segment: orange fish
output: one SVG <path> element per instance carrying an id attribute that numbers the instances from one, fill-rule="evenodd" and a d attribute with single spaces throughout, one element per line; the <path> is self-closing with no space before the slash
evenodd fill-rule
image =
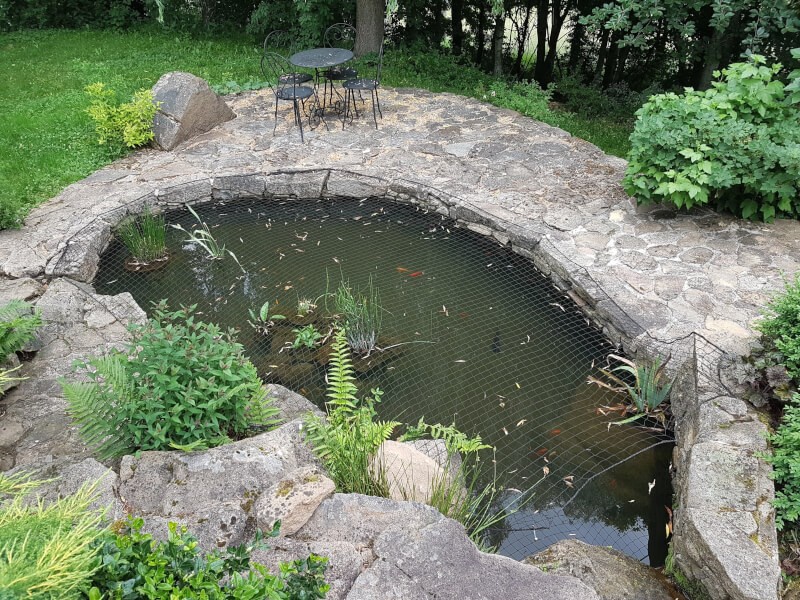
<path id="1" fill-rule="evenodd" d="M 402 267 L 398 266 L 397 268 L 396 266 L 396 271 L 400 273 L 405 273 L 409 272 L 409 269 Z"/>
<path id="2" fill-rule="evenodd" d="M 469 314 L 466 312 L 462 312 L 458 313 L 458 315 L 460 318 L 465 319 L 469 317 Z"/>
<path id="3" fill-rule="evenodd" d="M 541 447 L 535 451 L 536 455 L 540 456 L 540 457 L 545 455 L 548 451 L 548 448 L 544 447 Z"/>
<path id="4" fill-rule="evenodd" d="M 418 277 L 424 274 L 424 272 L 422 271 L 416 271 L 409 274 L 409 277 Z"/>
<path id="5" fill-rule="evenodd" d="M 562 433 L 562 430 L 560 429 L 554 429 L 550 431 L 550 435 L 552 436 L 556 436 Z"/>

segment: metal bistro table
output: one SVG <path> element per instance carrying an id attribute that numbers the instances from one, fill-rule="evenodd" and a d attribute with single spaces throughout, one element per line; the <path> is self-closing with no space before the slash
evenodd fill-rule
<path id="1" fill-rule="evenodd" d="M 347 62 L 352 59 L 354 55 L 352 51 L 344 48 L 315 48 L 298 52 L 292 55 L 289 60 L 292 65 L 299 67 L 315 69 L 315 84 L 318 89 L 320 73 L 321 71 Z M 337 110 L 343 99 L 341 95 L 332 85 L 332 88 L 340 99 L 333 105 Z M 319 108 L 324 114 L 325 106 L 325 94 L 323 94 L 322 104 Z"/>

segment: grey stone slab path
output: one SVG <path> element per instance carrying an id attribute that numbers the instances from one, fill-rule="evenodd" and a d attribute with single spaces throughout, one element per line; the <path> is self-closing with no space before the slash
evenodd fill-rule
<path id="1" fill-rule="evenodd" d="M 119 220 L 147 204 L 169 206 L 242 196 L 259 197 L 377 196 L 414 202 L 452 217 L 529 257 L 596 318 L 614 341 L 624 341 L 627 349 L 681 346 L 680 360 L 690 356 L 678 341 L 695 332 L 714 344 L 697 361 L 672 402 L 680 417 L 677 426 L 675 532 L 676 561 L 691 576 L 703 581 L 713 598 L 776 599 L 780 583 L 769 468 L 753 454 L 764 449 L 764 425 L 734 393 L 703 382 L 719 368 L 718 356 L 744 354 L 757 339 L 752 324 L 772 294 L 800 269 L 800 223 L 785 220 L 770 224 L 752 223 L 707 211 L 679 215 L 662 206 L 638 208 L 619 186 L 626 163 L 569 134 L 504 109 L 458 96 L 399 89 L 380 92 L 384 117 L 375 131 L 370 118 L 358 120 L 343 130 L 336 120 L 306 133 L 305 145 L 283 106 L 275 136 L 268 93 L 254 92 L 226 99 L 238 117 L 167 152 L 142 150 L 72 185 L 32 212 L 21 230 L 0 232 L 0 281 L 5 297 L 29 297 L 42 293 L 38 281 L 52 280 L 39 305 L 62 320 L 26 372 L 32 378 L 4 399 L 6 416 L 0 427 L 0 469 L 85 456 L 85 451 L 63 414 L 64 404 L 55 380 L 68 372 L 68 361 L 124 338 L 123 322 L 141 317 L 126 299 L 92 298 L 91 288 L 74 288 L 74 280 L 91 282 L 99 256 Z"/>

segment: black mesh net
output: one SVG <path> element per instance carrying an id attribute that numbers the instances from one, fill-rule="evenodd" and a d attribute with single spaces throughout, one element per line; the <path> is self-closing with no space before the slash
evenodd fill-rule
<path id="1" fill-rule="evenodd" d="M 586 382 L 609 358 L 626 350 L 609 341 L 577 304 L 526 258 L 448 218 L 416 206 L 375 199 L 330 198 L 309 200 L 260 198 L 210 202 L 194 206 L 196 217 L 184 208 L 165 213 L 170 259 L 154 268 L 134 264 L 117 234 L 102 257 L 93 285 L 102 294 L 130 293 L 145 310 L 163 298 L 172 306 L 196 304 L 201 318 L 239 329 L 238 338 L 266 381 L 281 384 L 323 405 L 327 351 L 321 342 L 329 337 L 336 292 L 343 284 L 356 294 L 378 292 L 380 329 L 375 350 L 355 356 L 359 387 L 364 394 L 376 386 L 384 391 L 380 415 L 405 422 L 451 423 L 497 447 L 495 455 L 484 461 L 484 471 L 503 485 L 501 500 L 509 508 L 526 499 L 517 512 L 489 532 L 500 553 L 520 559 L 566 537 L 611 546 L 650 564 L 663 564 L 671 499 L 669 468 L 673 439 L 667 428 L 655 421 L 615 424 L 625 416 L 620 396 Z M 675 366 L 693 357 L 695 339 L 663 344 L 641 338 L 635 354 L 668 357 Z M 250 325 L 268 301 L 269 332 Z M 603 291 L 576 268 L 571 273 L 596 295 Z"/>

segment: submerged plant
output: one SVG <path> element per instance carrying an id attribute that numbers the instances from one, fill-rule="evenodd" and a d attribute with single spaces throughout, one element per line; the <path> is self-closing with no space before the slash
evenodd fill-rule
<path id="1" fill-rule="evenodd" d="M 378 290 L 373 284 L 371 276 L 366 291 L 354 292 L 347 281 L 342 280 L 334 296 L 335 310 L 340 315 L 348 344 L 351 350 L 360 354 L 368 354 L 376 348 L 381 325 L 382 310 Z"/>
<path id="2" fill-rule="evenodd" d="M 160 215 L 155 215 L 147 210 L 141 217 L 127 221 L 120 226 L 117 232 L 122 242 L 130 253 L 135 263 L 145 265 L 168 258 L 166 242 L 166 227 L 164 217 Z"/>
<path id="3" fill-rule="evenodd" d="M 614 423 L 621 424 L 630 422 L 646 416 L 661 413 L 661 407 L 668 397 L 672 386 L 672 382 L 667 382 L 662 379 L 668 359 L 662 363 L 659 357 L 651 363 L 638 364 L 634 361 L 618 355 L 610 354 L 608 358 L 623 363 L 611 369 L 600 369 L 604 379 L 590 376 L 587 383 L 594 384 L 617 393 L 625 393 L 631 401 L 625 412 L 634 412 L 633 416 Z"/>
<path id="4" fill-rule="evenodd" d="M 318 340 L 324 336 L 317 330 L 312 323 L 301 328 L 296 328 L 291 331 L 296 334 L 296 336 L 292 343 L 292 348 L 297 349 L 303 347 L 310 348 L 314 348 Z"/>
<path id="5" fill-rule="evenodd" d="M 191 206 L 187 205 L 187 208 L 197 221 L 197 226 L 193 228 L 191 232 L 187 231 L 184 227 L 179 224 L 172 224 L 171 226 L 176 229 L 185 233 L 189 236 L 186 241 L 200 246 L 212 260 L 221 260 L 226 253 L 230 255 L 242 271 L 245 272 L 238 259 L 234 253 L 226 248 L 224 244 L 220 244 L 213 235 L 207 223 L 203 221 L 197 213 Z"/>
<path id="6" fill-rule="evenodd" d="M 274 321 L 287 319 L 284 315 L 278 314 L 269 314 L 270 304 L 267 300 L 262 305 L 257 316 L 253 309 L 248 309 L 250 320 L 247 322 L 257 331 L 267 336 L 269 332 L 274 325 Z"/>

